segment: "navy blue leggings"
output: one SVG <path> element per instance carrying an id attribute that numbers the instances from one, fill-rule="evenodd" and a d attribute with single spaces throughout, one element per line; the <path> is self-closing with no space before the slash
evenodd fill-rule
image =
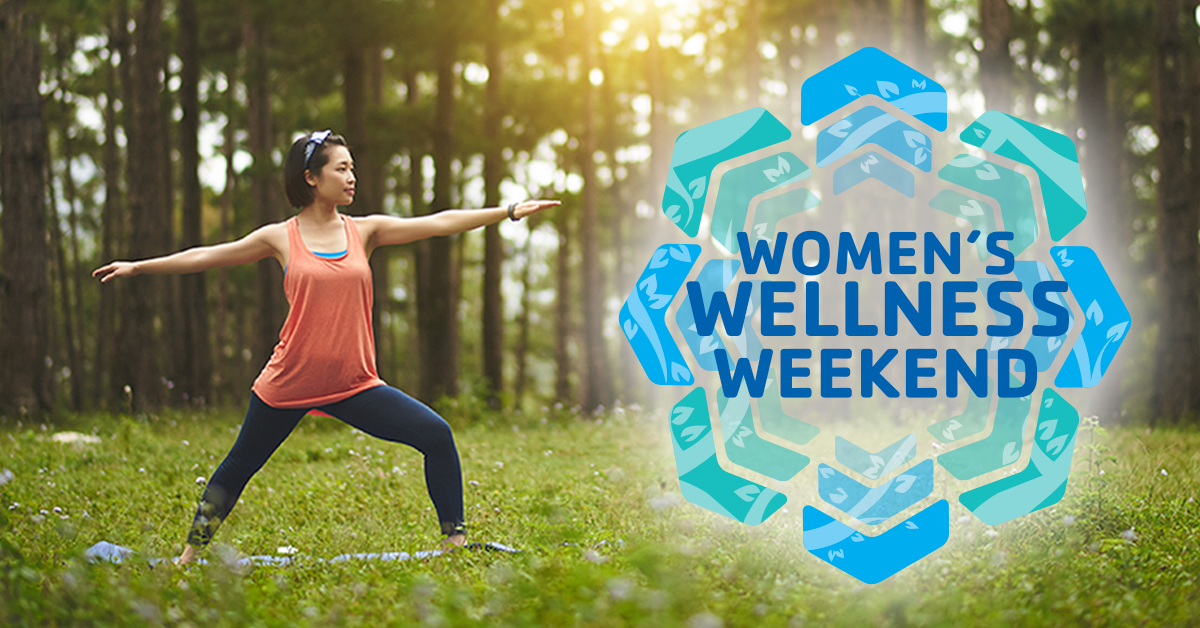
<path id="1" fill-rule="evenodd" d="M 366 390 L 344 400 L 317 408 L 372 436 L 413 446 L 425 456 L 425 475 L 428 491 L 437 512 L 443 534 L 452 534 L 463 530 L 463 488 L 460 462 L 449 424 L 429 407 L 394 387 L 383 385 Z M 253 393 L 243 425 L 234 445 L 211 478 L 201 499 L 186 542 L 201 548 L 210 542 L 216 530 L 228 516 L 247 483 L 290 434 L 308 409 L 279 409 L 269 406 Z"/>

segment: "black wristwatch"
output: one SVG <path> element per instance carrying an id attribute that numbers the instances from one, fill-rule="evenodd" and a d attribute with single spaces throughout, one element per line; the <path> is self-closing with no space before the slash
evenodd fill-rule
<path id="1" fill-rule="evenodd" d="M 508 205 L 507 209 L 507 213 L 510 220 L 515 222 L 519 220 L 515 215 L 514 210 L 518 203 L 514 202 Z"/>

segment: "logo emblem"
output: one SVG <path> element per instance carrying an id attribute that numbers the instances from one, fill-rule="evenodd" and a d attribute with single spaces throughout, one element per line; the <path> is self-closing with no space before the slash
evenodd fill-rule
<path id="1" fill-rule="evenodd" d="M 819 496 L 801 509 L 804 546 L 811 554 L 866 583 L 879 583 L 946 544 L 949 535 L 950 495 L 982 522 L 994 526 L 1058 503 L 1066 490 L 1080 415 L 1055 389 L 1090 388 L 1099 382 L 1129 331 L 1130 315 L 1094 251 L 1085 246 L 1054 246 L 1083 222 L 1087 212 L 1076 148 L 1069 137 L 1004 113 L 989 110 L 957 135 L 961 155 L 938 155 L 947 131 L 947 93 L 937 82 L 875 48 L 864 48 L 807 79 L 801 87 L 801 124 L 815 129 L 811 166 L 780 145 L 793 139 L 790 129 L 764 109 L 752 109 L 688 130 L 676 140 L 661 210 L 680 230 L 654 252 L 620 312 L 619 325 L 650 381 L 680 394 L 667 418 L 682 494 L 691 504 L 753 526 L 781 512 L 790 492 Z M 838 433 L 839 418 L 796 409 L 857 393 L 862 398 L 940 398 L 949 411 L 874 453 Z M 967 343 L 969 349 L 889 348 L 907 331 L 914 337 Z M 962 325 L 974 307 L 952 293 L 956 291 L 988 296 L 980 311 L 994 314 L 994 325 Z M 860 295 L 859 281 L 845 281 L 845 293 L 833 294 L 821 285 L 850 277 L 850 264 L 861 273 L 863 293 L 892 279 L 877 301 Z M 976 280 L 957 274 L 972 245 L 988 271 Z M 856 206 L 857 231 L 829 216 L 872 193 L 870 207 Z M 927 229 L 925 234 L 891 230 L 904 206 Z M 894 311 L 878 326 L 854 317 L 872 310 Z M 797 283 L 776 280 L 787 259 L 802 276 Z M 827 320 L 821 302 L 845 309 L 845 320 Z M 869 343 L 857 352 L 837 346 L 851 340 Z M 930 293 L 938 293 L 940 307 L 932 313 Z M 896 263 L 905 254 L 911 272 Z M 781 224 L 803 232 L 788 236 Z"/>

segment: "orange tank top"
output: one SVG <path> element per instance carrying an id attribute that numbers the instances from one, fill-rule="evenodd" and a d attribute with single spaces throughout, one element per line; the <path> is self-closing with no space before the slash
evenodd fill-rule
<path id="1" fill-rule="evenodd" d="M 251 388 L 267 405 L 278 408 L 311 408 L 343 400 L 367 389 L 386 384 L 376 373 L 371 316 L 373 299 L 372 274 L 357 228 L 349 217 L 339 213 L 347 238 L 347 254 L 335 259 L 321 258 L 309 251 L 300 237 L 297 216 L 286 221 L 289 244 L 289 259 L 284 278 L 284 289 L 290 309 L 271 357 Z"/>

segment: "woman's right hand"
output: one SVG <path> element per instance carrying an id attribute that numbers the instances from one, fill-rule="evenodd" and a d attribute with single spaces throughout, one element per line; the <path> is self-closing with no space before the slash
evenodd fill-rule
<path id="1" fill-rule="evenodd" d="M 131 277 L 139 274 L 136 262 L 115 261 L 111 263 L 95 270 L 92 275 L 94 277 L 99 277 L 102 283 L 108 282 L 111 279 L 119 277 Z"/>

